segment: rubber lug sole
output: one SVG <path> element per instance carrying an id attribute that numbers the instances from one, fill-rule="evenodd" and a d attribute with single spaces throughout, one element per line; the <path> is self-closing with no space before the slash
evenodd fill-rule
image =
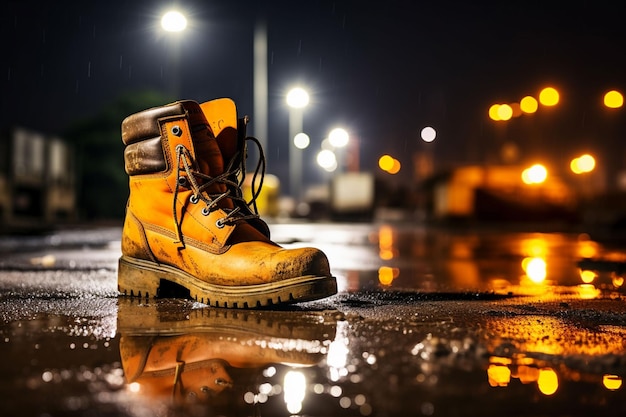
<path id="1" fill-rule="evenodd" d="M 214 307 L 249 309 L 284 304 L 289 304 L 320 299 L 337 293 L 337 285 L 335 277 L 329 276 L 305 276 L 287 279 L 275 282 L 255 285 L 229 286 L 210 284 L 174 267 L 158 264 L 148 261 L 123 256 L 119 259 L 118 280 L 118 290 L 121 295 L 149 299 L 163 296 L 160 291 L 170 282 L 184 288 L 189 291 L 189 298 Z"/>

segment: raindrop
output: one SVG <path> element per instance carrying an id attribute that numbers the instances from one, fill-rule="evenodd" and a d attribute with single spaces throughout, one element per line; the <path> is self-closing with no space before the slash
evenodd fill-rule
<path id="1" fill-rule="evenodd" d="M 91 61 L 88 62 L 87 71 L 87 77 L 90 78 L 91 74 Z"/>
<path id="2" fill-rule="evenodd" d="M 119 60 L 119 69 L 121 70 L 123 66 L 123 57 L 124 56 L 120 55 Z"/>

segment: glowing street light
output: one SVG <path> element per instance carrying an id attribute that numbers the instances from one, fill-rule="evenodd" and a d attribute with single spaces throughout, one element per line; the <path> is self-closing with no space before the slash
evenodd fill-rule
<path id="1" fill-rule="evenodd" d="M 309 94 L 302 87 L 296 87 L 291 89 L 288 93 L 286 97 L 287 104 L 291 108 L 301 109 L 307 106 L 309 102 Z"/>
<path id="2" fill-rule="evenodd" d="M 506 121 L 511 119 L 513 115 L 513 110 L 511 106 L 507 104 L 502 104 L 498 107 L 497 112 L 498 116 L 500 120 Z"/>
<path id="3" fill-rule="evenodd" d="M 420 135 L 422 140 L 425 142 L 429 143 L 434 141 L 436 137 L 436 131 L 433 127 L 427 126 L 422 129 Z"/>
<path id="4" fill-rule="evenodd" d="M 542 89 L 539 95 L 539 101 L 542 105 L 547 106 L 555 106 L 559 101 L 560 97 L 558 92 L 555 88 L 549 87 L 545 87 L 547 88 Z"/>
<path id="5" fill-rule="evenodd" d="M 526 169 L 522 173 L 522 181 L 526 184 L 540 184 L 544 182 L 547 178 L 547 170 L 542 164 L 536 164 Z"/>
<path id="6" fill-rule="evenodd" d="M 490 118 L 495 121 L 505 121 L 510 120 L 513 115 L 513 109 L 510 105 L 506 104 L 493 104 L 489 109 L 488 113 Z"/>
<path id="7" fill-rule="evenodd" d="M 595 158 L 588 154 L 586 154 L 572 160 L 570 163 L 570 168 L 574 174 L 579 174 L 586 173 L 590 172 L 594 170 L 596 165 Z"/>
<path id="8" fill-rule="evenodd" d="M 336 165 L 333 171 L 338 168 L 341 172 L 344 166 L 345 157 L 346 153 L 346 148 L 350 142 L 350 138 L 348 133 L 345 129 L 341 128 L 333 128 L 329 133 L 327 140 L 327 144 L 329 145 L 335 156 L 336 161 Z"/>
<path id="9" fill-rule="evenodd" d="M 180 32 L 184 30 L 187 26 L 187 19 L 182 13 L 178 11 L 173 10 L 167 12 L 162 16 L 161 21 L 161 26 L 165 31 L 170 32 Z"/>
<path id="10" fill-rule="evenodd" d="M 538 103 L 536 99 L 534 97 L 530 96 L 526 96 L 520 100 L 520 108 L 522 112 L 529 114 L 531 114 L 536 112 L 538 108 Z"/>
<path id="11" fill-rule="evenodd" d="M 388 173 L 393 175 L 398 173 L 401 168 L 401 164 L 398 160 L 387 154 L 385 154 L 379 158 L 378 163 L 380 169 Z"/>
<path id="12" fill-rule="evenodd" d="M 614 109 L 622 107 L 624 103 L 624 99 L 622 94 L 615 90 L 613 90 L 606 93 L 603 100 L 606 107 Z"/>
<path id="13" fill-rule="evenodd" d="M 328 138 L 331 145 L 336 148 L 342 148 L 348 145 L 349 139 L 349 135 L 345 129 L 341 128 L 334 128 L 329 134 Z"/>
<path id="14" fill-rule="evenodd" d="M 310 140 L 309 136 L 305 133 L 299 132 L 301 133 L 296 134 L 293 139 L 293 142 L 296 147 L 297 148 L 302 150 L 307 148 L 310 144 Z"/>
<path id="15" fill-rule="evenodd" d="M 319 166 L 328 172 L 336 171 L 337 166 L 337 161 L 335 153 L 333 151 L 326 149 L 322 149 L 318 154 L 316 160 Z"/>

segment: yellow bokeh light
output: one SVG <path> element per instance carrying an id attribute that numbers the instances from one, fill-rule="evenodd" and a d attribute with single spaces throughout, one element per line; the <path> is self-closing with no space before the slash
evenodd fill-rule
<path id="1" fill-rule="evenodd" d="M 613 90 L 608 92 L 604 95 L 604 105 L 609 108 L 619 108 L 623 106 L 624 100 L 623 96 L 620 92 Z"/>
<path id="2" fill-rule="evenodd" d="M 546 279 L 547 273 L 547 265 L 545 260 L 541 258 L 535 257 L 523 261 L 522 266 L 530 280 L 536 283 L 541 283 Z"/>
<path id="3" fill-rule="evenodd" d="M 389 155 L 383 155 L 379 160 L 378 162 L 380 169 L 384 171 L 388 171 L 393 167 L 394 163 L 394 158 L 393 158 Z"/>
<path id="4" fill-rule="evenodd" d="M 497 112 L 499 119 L 505 121 L 510 120 L 513 114 L 513 110 L 511 106 L 507 104 L 503 104 L 498 107 Z"/>
<path id="5" fill-rule="evenodd" d="M 393 158 L 393 163 L 392 167 L 388 170 L 386 171 L 390 174 L 396 174 L 400 171 L 401 167 L 401 163 L 398 160 L 394 159 Z"/>
<path id="6" fill-rule="evenodd" d="M 378 271 L 379 282 L 383 285 L 391 285 L 392 281 L 399 276 L 399 269 L 386 266 L 381 266 Z"/>
<path id="7" fill-rule="evenodd" d="M 500 106 L 499 104 L 493 104 L 489 109 L 488 113 L 490 118 L 495 121 L 499 121 L 502 119 L 500 119 L 498 114 L 498 110 Z"/>
<path id="8" fill-rule="evenodd" d="M 542 164 L 536 164 L 528 168 L 522 172 L 522 181 L 526 184 L 539 184 L 544 182 L 547 178 L 547 170 Z"/>
<path id="9" fill-rule="evenodd" d="M 526 384 L 531 383 L 537 381 L 539 373 L 539 369 L 534 366 L 522 365 L 518 365 L 517 373 L 517 377 L 522 384 Z"/>
<path id="10" fill-rule="evenodd" d="M 555 106 L 559 101 L 559 94 L 557 90 L 551 87 L 547 87 L 540 91 L 539 97 L 539 101 L 542 105 L 547 106 Z"/>
<path id="11" fill-rule="evenodd" d="M 577 247 L 578 255 L 582 258 L 592 258 L 597 255 L 598 251 L 598 243 L 591 241 L 582 241 L 578 243 L 578 249 Z"/>
<path id="12" fill-rule="evenodd" d="M 531 114 L 536 112 L 538 108 L 538 103 L 536 99 L 534 97 L 530 96 L 525 96 L 520 102 L 520 109 L 525 113 Z"/>
<path id="13" fill-rule="evenodd" d="M 621 275 L 614 272 L 613 272 L 611 276 L 611 280 L 614 287 L 619 288 L 623 286 L 624 282 L 624 277 Z"/>
<path id="14" fill-rule="evenodd" d="M 489 384 L 493 387 L 501 387 L 506 386 L 510 383 L 511 375 L 511 371 L 508 366 L 497 364 L 490 364 L 487 370 Z"/>
<path id="15" fill-rule="evenodd" d="M 607 389 L 612 390 L 617 390 L 622 387 L 622 382 L 623 382 L 621 377 L 616 375 L 610 375 L 608 374 L 603 376 L 603 384 Z"/>
<path id="16" fill-rule="evenodd" d="M 597 298 L 601 295 L 601 291 L 592 284 L 581 284 L 575 287 L 578 295 L 581 299 L 593 299 Z"/>
<path id="17" fill-rule="evenodd" d="M 391 227 L 383 225 L 379 231 L 379 254 L 380 258 L 384 260 L 388 260 L 392 259 L 396 254 L 394 247 L 394 239 L 393 230 Z"/>
<path id="18" fill-rule="evenodd" d="M 580 270 L 580 274 L 581 280 L 584 283 L 589 284 L 593 282 L 596 278 L 597 277 L 597 273 L 593 271 L 589 270 Z"/>
<path id="19" fill-rule="evenodd" d="M 540 392 L 547 396 L 552 395 L 558 390 L 559 383 L 557 374 L 553 369 L 549 368 L 544 368 L 539 370 L 539 374 L 537 382 Z"/>
<path id="20" fill-rule="evenodd" d="M 578 174 L 587 173 L 593 171 L 595 168 L 596 162 L 594 157 L 588 154 L 585 154 L 581 156 L 572 160 L 570 164 L 570 168 L 574 174 Z"/>
<path id="21" fill-rule="evenodd" d="M 582 172 L 592 172 L 595 167 L 595 160 L 592 155 L 586 154 L 578 158 L 578 164 Z"/>

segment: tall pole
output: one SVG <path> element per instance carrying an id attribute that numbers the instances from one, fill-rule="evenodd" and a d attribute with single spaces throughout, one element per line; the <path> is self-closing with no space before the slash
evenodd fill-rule
<path id="1" fill-rule="evenodd" d="M 253 121 L 253 134 L 260 142 L 264 150 L 267 150 L 268 136 L 268 73 L 267 50 L 267 27 L 265 21 L 260 17 L 256 23 L 254 32 L 253 51 L 254 58 L 253 67 L 253 107 L 254 113 L 252 117 Z"/>
<path id="2" fill-rule="evenodd" d="M 298 203 L 301 198 L 302 180 L 302 151 L 296 147 L 294 140 L 295 136 L 303 131 L 303 112 L 302 108 L 289 107 L 289 160 L 290 176 L 289 180 L 290 190 L 290 194 Z"/>
<path id="3" fill-rule="evenodd" d="M 297 148 L 294 140 L 296 135 L 302 132 L 303 128 L 303 109 L 309 104 L 309 95 L 305 90 L 299 87 L 295 87 L 288 92 L 286 99 L 287 104 L 289 107 L 289 174 L 290 195 L 298 203 L 301 197 L 302 179 L 302 151 Z"/>

